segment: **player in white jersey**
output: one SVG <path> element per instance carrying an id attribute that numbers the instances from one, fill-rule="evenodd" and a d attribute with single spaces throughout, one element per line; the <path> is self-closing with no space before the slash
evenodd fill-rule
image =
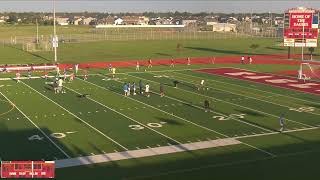
<path id="1" fill-rule="evenodd" d="M 136 71 L 139 71 L 140 67 L 139 62 L 138 60 L 136 63 Z"/>
<path id="2" fill-rule="evenodd" d="M 147 97 L 150 97 L 150 93 L 149 95 L 150 91 L 150 87 L 149 84 L 146 84 L 145 87 L 145 93 Z"/>

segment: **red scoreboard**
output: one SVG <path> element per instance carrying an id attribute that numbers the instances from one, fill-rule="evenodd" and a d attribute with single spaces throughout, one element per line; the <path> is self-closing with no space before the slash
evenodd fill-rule
<path id="1" fill-rule="evenodd" d="M 303 8 L 299 8 L 291 9 L 285 12 L 284 17 L 284 46 L 295 47 L 317 47 L 318 42 L 319 26 L 319 11 L 318 11 L 314 9 L 307 8 Z"/>
<path id="2" fill-rule="evenodd" d="M 1 178 L 54 178 L 55 174 L 55 162 L 53 161 L 2 161 L 1 164 Z"/>

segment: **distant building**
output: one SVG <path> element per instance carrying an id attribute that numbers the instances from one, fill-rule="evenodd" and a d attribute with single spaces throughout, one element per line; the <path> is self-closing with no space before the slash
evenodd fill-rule
<path id="1" fill-rule="evenodd" d="M 123 24 L 123 19 L 119 18 L 117 18 L 114 22 L 115 25 L 119 25 Z"/>
<path id="2" fill-rule="evenodd" d="M 212 24 L 212 31 L 215 32 L 236 32 L 236 24 L 224 23 L 214 23 L 216 24 Z"/>
<path id="3" fill-rule="evenodd" d="M 144 16 L 139 16 L 138 25 L 148 25 L 149 23 L 149 18 Z"/>
<path id="4" fill-rule="evenodd" d="M 140 20 L 139 17 L 140 16 L 123 16 L 122 19 L 123 20 L 123 24 L 128 25 L 138 25 Z"/>
<path id="5" fill-rule="evenodd" d="M 85 17 L 82 21 L 82 24 L 85 25 L 90 25 L 97 19 L 90 17 L 86 18 Z"/>
<path id="6" fill-rule="evenodd" d="M 82 25 L 82 20 L 84 19 L 80 18 L 75 18 L 73 22 L 74 25 Z"/>
<path id="7" fill-rule="evenodd" d="M 99 25 L 114 25 L 115 23 L 115 18 L 114 17 L 109 15 L 108 17 L 104 18 L 98 20 L 97 23 Z"/>
<path id="8" fill-rule="evenodd" d="M 185 27 L 190 26 L 196 26 L 197 22 L 197 20 L 182 20 L 182 25 L 187 26 Z"/>
<path id="9" fill-rule="evenodd" d="M 56 20 L 57 24 L 62 26 L 66 25 L 69 25 L 69 18 L 57 17 Z"/>

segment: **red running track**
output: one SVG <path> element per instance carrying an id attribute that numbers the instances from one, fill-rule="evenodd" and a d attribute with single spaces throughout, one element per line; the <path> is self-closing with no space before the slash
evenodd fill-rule
<path id="1" fill-rule="evenodd" d="M 288 60 L 286 54 L 278 54 L 274 55 L 259 55 L 251 56 L 253 60 L 253 64 L 275 64 L 296 65 L 300 65 L 301 61 L 292 60 Z M 79 64 L 79 68 L 107 68 L 110 64 L 114 67 L 129 67 L 136 66 L 136 63 L 139 62 L 140 66 L 148 66 L 148 60 L 131 60 L 129 61 L 119 61 L 103 62 L 81 63 Z M 211 63 L 218 64 L 239 64 L 241 56 L 225 56 L 223 57 L 204 57 L 190 58 L 191 64 L 213 64 Z M 152 66 L 163 65 L 171 65 L 171 59 L 152 59 Z M 173 60 L 175 64 L 187 64 L 187 58 L 178 58 Z M 74 64 L 59 64 L 59 68 L 73 68 Z M 292 57 L 298 58 L 301 55 L 292 55 Z M 248 63 L 247 56 L 245 63 Z M 320 62 L 318 63 L 314 62 L 314 64 L 320 64 Z"/>

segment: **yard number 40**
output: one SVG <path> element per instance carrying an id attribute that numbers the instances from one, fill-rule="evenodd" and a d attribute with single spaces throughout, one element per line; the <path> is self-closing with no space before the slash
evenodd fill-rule
<path id="1" fill-rule="evenodd" d="M 213 116 L 214 119 L 223 120 L 229 120 L 235 118 L 241 119 L 245 118 L 245 115 L 247 114 L 231 114 L 228 116 Z"/>

